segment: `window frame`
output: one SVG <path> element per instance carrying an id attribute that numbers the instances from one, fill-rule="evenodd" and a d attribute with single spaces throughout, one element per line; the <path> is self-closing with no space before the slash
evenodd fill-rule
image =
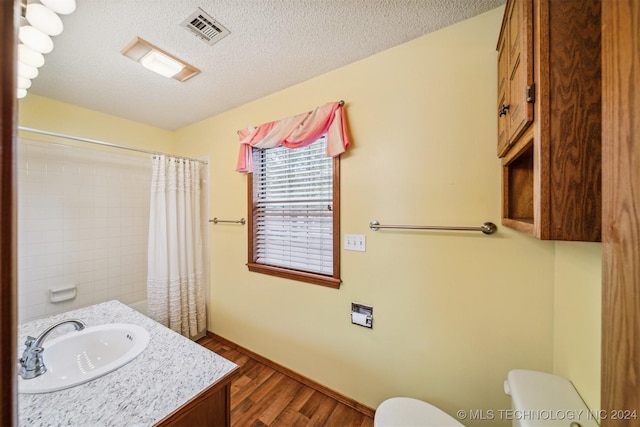
<path id="1" fill-rule="evenodd" d="M 333 231 L 332 235 L 333 241 L 333 272 L 331 276 L 259 263 L 256 262 L 255 244 L 254 237 L 255 232 L 254 217 L 255 210 L 253 188 L 253 173 L 249 173 L 247 181 L 248 189 L 247 193 L 248 219 L 248 259 L 247 266 L 249 271 L 308 283 L 338 289 L 341 283 L 340 274 L 340 158 L 338 156 L 333 158 L 332 164 L 333 168 L 333 173 L 332 194 L 333 202 L 332 211 L 333 215 L 332 220 Z"/>

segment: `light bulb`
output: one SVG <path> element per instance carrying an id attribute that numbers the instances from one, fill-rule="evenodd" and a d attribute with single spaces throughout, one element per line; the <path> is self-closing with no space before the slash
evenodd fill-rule
<path id="1" fill-rule="evenodd" d="M 44 56 L 40 53 L 34 50 L 23 44 L 19 44 L 18 49 L 18 60 L 23 63 L 37 68 L 41 67 L 45 61 Z"/>
<path id="2" fill-rule="evenodd" d="M 16 95 L 18 99 L 24 98 L 27 94 L 27 90 L 25 89 L 17 89 Z"/>
<path id="3" fill-rule="evenodd" d="M 17 85 L 18 89 L 28 89 L 30 88 L 32 83 L 30 79 L 21 76 L 17 76 Z"/>
<path id="4" fill-rule="evenodd" d="M 41 0 L 41 3 L 53 11 L 59 14 L 67 15 L 73 13 L 76 8 L 76 4 L 75 0 Z"/>
<path id="5" fill-rule="evenodd" d="M 18 65 L 17 72 L 18 76 L 21 77 L 28 79 L 33 79 L 37 77 L 38 75 L 38 69 L 29 65 L 23 64 L 22 62 L 18 61 Z"/>
<path id="6" fill-rule="evenodd" d="M 32 3 L 27 6 L 26 15 L 27 21 L 34 27 L 38 29 L 47 35 L 54 36 L 61 34 L 63 30 L 63 24 L 61 19 L 50 9 L 38 3 Z"/>
<path id="7" fill-rule="evenodd" d="M 51 52 L 53 49 L 53 43 L 52 39 L 41 31 L 31 26 L 22 26 L 19 30 L 19 39 L 26 45 L 32 49 L 38 52 L 45 54 Z"/>

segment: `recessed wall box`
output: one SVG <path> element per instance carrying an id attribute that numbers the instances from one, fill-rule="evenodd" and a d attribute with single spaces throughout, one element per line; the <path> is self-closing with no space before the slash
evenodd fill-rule
<path id="1" fill-rule="evenodd" d="M 352 303 L 351 316 L 351 320 L 352 324 L 356 324 L 368 328 L 372 328 L 372 323 L 373 319 L 372 312 L 373 308 L 374 307 L 357 303 Z"/>

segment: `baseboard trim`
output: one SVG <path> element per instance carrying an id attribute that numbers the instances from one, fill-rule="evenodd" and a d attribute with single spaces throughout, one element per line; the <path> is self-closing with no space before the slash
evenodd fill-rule
<path id="1" fill-rule="evenodd" d="M 244 354 L 273 369 L 278 372 L 291 378 L 361 413 L 366 416 L 373 418 L 375 410 L 335 391 L 315 381 L 296 372 L 273 361 L 235 343 L 213 332 L 207 331 L 207 336 L 219 341 L 239 352 Z"/>

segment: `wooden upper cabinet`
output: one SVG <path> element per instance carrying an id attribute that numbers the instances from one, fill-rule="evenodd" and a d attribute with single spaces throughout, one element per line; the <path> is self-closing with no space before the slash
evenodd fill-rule
<path id="1" fill-rule="evenodd" d="M 533 74 L 533 51 L 532 40 L 533 34 L 532 13 L 533 9 L 532 0 L 517 0 L 508 2 L 498 43 L 498 103 L 497 107 L 498 121 L 498 156 L 502 157 L 528 127 L 533 119 L 533 103 L 534 99 Z"/>
<path id="2" fill-rule="evenodd" d="M 498 156 L 502 158 L 502 224 L 541 239 L 552 240 L 601 241 L 601 129 L 600 0 L 508 0 L 498 42 L 498 125 Z"/>

